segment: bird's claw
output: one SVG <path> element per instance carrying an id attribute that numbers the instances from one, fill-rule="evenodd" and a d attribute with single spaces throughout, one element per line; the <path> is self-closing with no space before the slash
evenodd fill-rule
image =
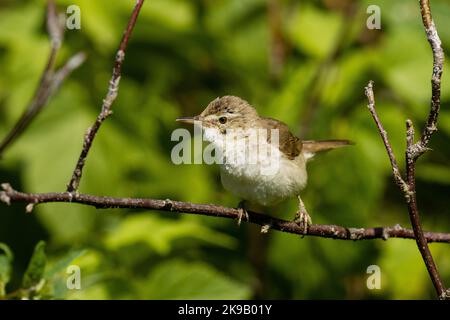
<path id="1" fill-rule="evenodd" d="M 298 197 L 299 203 L 299 209 L 296 213 L 296 215 L 294 219 L 294 222 L 298 224 L 303 230 L 303 234 L 306 234 L 310 225 L 312 224 L 312 220 L 306 209 L 304 204 L 300 197 Z"/>
<path id="2" fill-rule="evenodd" d="M 303 234 L 307 234 L 307 233 L 309 227 L 312 223 L 311 217 L 309 215 L 306 211 L 298 211 L 296 214 L 294 221 L 297 224 L 302 228 Z"/>
<path id="3" fill-rule="evenodd" d="M 238 226 L 242 225 L 241 224 L 242 218 L 244 217 L 247 222 L 249 220 L 249 216 L 247 211 L 243 208 L 238 208 L 239 211 L 238 216 Z"/>
<path id="4" fill-rule="evenodd" d="M 242 225 L 241 224 L 242 218 L 244 217 L 246 221 L 249 221 L 249 216 L 247 211 L 244 207 L 244 201 L 242 201 L 238 204 L 238 208 L 237 208 L 239 212 L 238 213 L 238 226 Z"/>

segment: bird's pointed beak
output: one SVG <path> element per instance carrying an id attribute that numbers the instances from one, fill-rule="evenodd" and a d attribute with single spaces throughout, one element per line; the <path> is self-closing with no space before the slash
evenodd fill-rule
<path id="1" fill-rule="evenodd" d="M 201 121 L 201 120 L 199 116 L 196 116 L 192 117 L 187 117 L 177 118 L 176 121 L 179 122 L 187 124 L 195 124 L 193 123 L 197 121 Z"/>

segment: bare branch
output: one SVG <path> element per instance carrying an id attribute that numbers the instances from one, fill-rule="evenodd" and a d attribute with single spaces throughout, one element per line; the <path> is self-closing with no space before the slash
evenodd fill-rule
<path id="1" fill-rule="evenodd" d="M 428 272 L 439 297 L 442 299 L 448 298 L 446 291 L 431 253 L 428 246 L 426 238 L 422 229 L 416 197 L 415 190 L 416 190 L 415 183 L 415 159 L 411 150 L 413 146 L 414 136 L 414 128 L 411 121 L 407 119 L 406 123 L 407 127 L 407 139 L 406 162 L 407 182 L 409 190 L 411 191 L 408 203 L 407 202 L 410 219 L 413 229 L 418 247 L 421 254 L 426 265 Z"/>
<path id="2" fill-rule="evenodd" d="M 67 192 L 76 192 L 78 189 L 84 166 L 89 152 L 93 142 L 100 127 L 104 120 L 112 113 L 111 109 L 112 105 L 116 98 L 118 93 L 122 66 L 125 56 L 126 49 L 144 0 L 137 0 L 136 4 L 132 13 L 126 29 L 124 33 L 117 52 L 111 79 L 109 83 L 108 91 L 103 103 L 101 111 L 93 125 L 86 131 L 84 138 L 83 147 L 69 183 L 67 187 Z"/>
<path id="3" fill-rule="evenodd" d="M 61 46 L 64 32 L 64 22 L 57 13 L 54 1 L 49 0 L 47 8 L 47 28 L 51 43 L 51 48 L 48 60 L 40 79 L 39 84 L 31 101 L 28 106 L 15 125 L 0 144 L 0 156 L 26 129 L 32 121 L 42 110 L 46 105 L 49 99 L 59 88 L 62 83 L 68 75 L 85 61 L 86 57 L 84 53 L 78 53 L 68 60 L 66 64 L 59 70 L 55 73 L 55 67 L 56 57 Z"/>
<path id="4" fill-rule="evenodd" d="M 287 55 L 288 48 L 286 40 L 283 34 L 282 27 L 282 10 L 279 0 L 269 0 L 267 3 L 267 12 L 270 35 L 269 58 L 269 71 L 274 80 L 279 80 L 279 78 L 282 73 Z"/>
<path id="5" fill-rule="evenodd" d="M 141 209 L 183 213 L 217 217 L 238 220 L 241 215 L 239 208 L 232 208 L 209 204 L 197 204 L 166 199 L 167 200 L 134 198 L 117 198 L 102 196 L 97 196 L 75 193 L 64 192 L 60 193 L 44 193 L 36 194 L 19 192 L 12 189 L 10 185 L 6 183 L 2 185 L 3 190 L 0 194 L 0 201 L 9 204 L 16 202 L 22 202 L 33 205 L 28 207 L 28 211 L 38 204 L 56 202 L 77 203 L 85 205 L 93 206 L 99 209 L 116 208 L 137 208 Z M 305 235 L 343 240 L 360 240 L 398 238 L 414 239 L 414 234 L 412 230 L 403 228 L 398 225 L 391 227 L 363 228 L 350 228 L 334 225 L 325 225 L 313 224 L 308 228 L 308 232 L 304 235 L 304 229 L 295 222 L 283 220 L 259 213 L 253 212 L 248 212 L 248 222 L 262 226 L 262 232 L 271 229 L 289 233 L 297 234 L 301 236 Z M 450 243 L 450 233 L 425 232 L 425 236 L 428 242 L 435 242 Z"/>
<path id="6" fill-rule="evenodd" d="M 407 183 L 403 179 L 400 172 L 392 147 L 390 144 L 387 133 L 382 124 L 376 111 L 375 106 L 375 101 L 373 89 L 373 81 L 370 81 L 365 88 L 365 94 L 368 100 L 368 104 L 367 106 L 374 120 L 382 139 L 388 155 L 391 165 L 395 182 L 398 186 L 405 194 L 407 196 L 409 195 Z"/>
<path id="7" fill-rule="evenodd" d="M 437 121 L 440 108 L 441 86 L 441 80 L 444 62 L 444 52 L 441 43 L 441 41 L 431 14 L 431 10 L 429 0 L 420 0 L 420 5 L 422 20 L 428 41 L 430 44 L 433 54 L 433 68 L 431 81 L 432 91 L 431 104 L 427 122 L 420 139 L 411 150 L 415 153 L 413 155 L 415 159 L 422 154 L 429 150 L 428 145 L 431 137 L 434 132 L 437 131 Z"/>
<path id="8" fill-rule="evenodd" d="M 450 290 L 445 288 L 432 255 L 428 246 L 429 241 L 423 231 L 420 219 L 416 196 L 416 182 L 415 178 L 416 162 L 419 156 L 429 150 L 428 146 L 431 136 L 437 129 L 437 121 L 440 107 L 441 79 L 443 69 L 444 57 L 444 53 L 441 46 L 441 42 L 431 15 L 429 0 L 420 0 L 420 6 L 423 24 L 426 32 L 427 38 L 431 46 L 433 54 L 432 90 L 431 105 L 426 126 L 419 141 L 414 143 L 415 132 L 412 121 L 408 119 L 406 122 L 406 149 L 405 153 L 406 169 L 406 182 L 401 178 L 396 160 L 388 140 L 387 135 L 376 113 L 372 82 L 366 87 L 366 95 L 369 101 L 368 106 L 381 135 L 390 159 L 395 179 L 398 186 L 405 194 L 409 215 L 417 245 L 425 264 L 437 294 L 440 299 L 450 299 Z"/>
<path id="9" fill-rule="evenodd" d="M 416 159 L 414 149 L 414 128 L 410 119 L 406 121 L 407 130 L 406 131 L 406 142 L 407 146 L 405 154 L 406 164 L 406 182 L 401 176 L 396 159 L 391 146 L 386 132 L 379 118 L 375 108 L 375 102 L 373 90 L 373 83 L 371 80 L 365 89 L 365 93 L 368 99 L 368 108 L 377 126 L 379 132 L 381 136 L 390 160 L 395 181 L 401 191 L 404 193 L 412 226 L 417 244 L 427 268 L 429 274 L 438 294 L 439 298 L 444 299 L 448 297 L 427 244 L 428 240 L 425 235 L 421 227 L 416 199 L 415 176 L 415 163 Z"/>
<path id="10" fill-rule="evenodd" d="M 429 0 L 420 0 L 420 7 L 424 28 L 433 53 L 433 67 L 431 83 L 432 87 L 432 92 L 429 116 L 421 137 L 419 141 L 414 144 L 414 128 L 411 120 L 407 120 L 406 124 L 407 128 L 407 146 L 405 154 L 407 182 L 410 193 L 410 197 L 408 203 L 408 211 L 418 247 L 424 261 L 433 284 L 440 299 L 450 299 L 450 291 L 445 288 L 438 270 L 428 246 L 427 240 L 424 234 L 420 221 L 419 211 L 416 196 L 415 168 L 417 158 L 424 153 L 429 150 L 428 146 L 431 136 L 437 129 L 437 123 L 440 106 L 441 84 L 441 78 L 443 70 L 444 54 L 439 36 L 432 17 Z"/>
<path id="11" fill-rule="evenodd" d="M 65 24 L 65 20 L 64 15 L 58 14 L 54 0 L 48 0 L 47 5 L 47 30 L 51 40 L 53 46 L 59 48 L 61 45 L 63 40 Z"/>

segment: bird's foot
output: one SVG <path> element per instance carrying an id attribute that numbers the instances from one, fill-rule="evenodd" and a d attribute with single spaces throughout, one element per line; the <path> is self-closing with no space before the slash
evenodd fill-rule
<path id="1" fill-rule="evenodd" d="M 298 197 L 299 201 L 299 209 L 296 213 L 294 220 L 294 222 L 298 224 L 303 230 L 303 234 L 306 234 L 310 225 L 312 224 L 312 220 L 306 209 L 304 204 L 300 197 Z"/>
<path id="2" fill-rule="evenodd" d="M 245 218 L 246 221 L 249 221 L 249 216 L 247 211 L 245 208 L 245 201 L 240 201 L 238 205 L 238 208 L 237 208 L 239 212 L 238 215 L 238 226 L 242 225 L 241 224 L 242 218 Z"/>
<path id="3" fill-rule="evenodd" d="M 298 211 L 296 214 L 294 221 L 296 223 L 302 228 L 303 234 L 307 234 L 308 229 L 309 227 L 312 223 L 311 217 L 309 215 L 306 211 Z"/>

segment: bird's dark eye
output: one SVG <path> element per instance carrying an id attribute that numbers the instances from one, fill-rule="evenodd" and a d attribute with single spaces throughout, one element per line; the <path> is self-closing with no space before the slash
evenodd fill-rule
<path id="1" fill-rule="evenodd" d="M 227 118 L 223 116 L 218 119 L 221 124 L 225 124 L 227 122 Z"/>

